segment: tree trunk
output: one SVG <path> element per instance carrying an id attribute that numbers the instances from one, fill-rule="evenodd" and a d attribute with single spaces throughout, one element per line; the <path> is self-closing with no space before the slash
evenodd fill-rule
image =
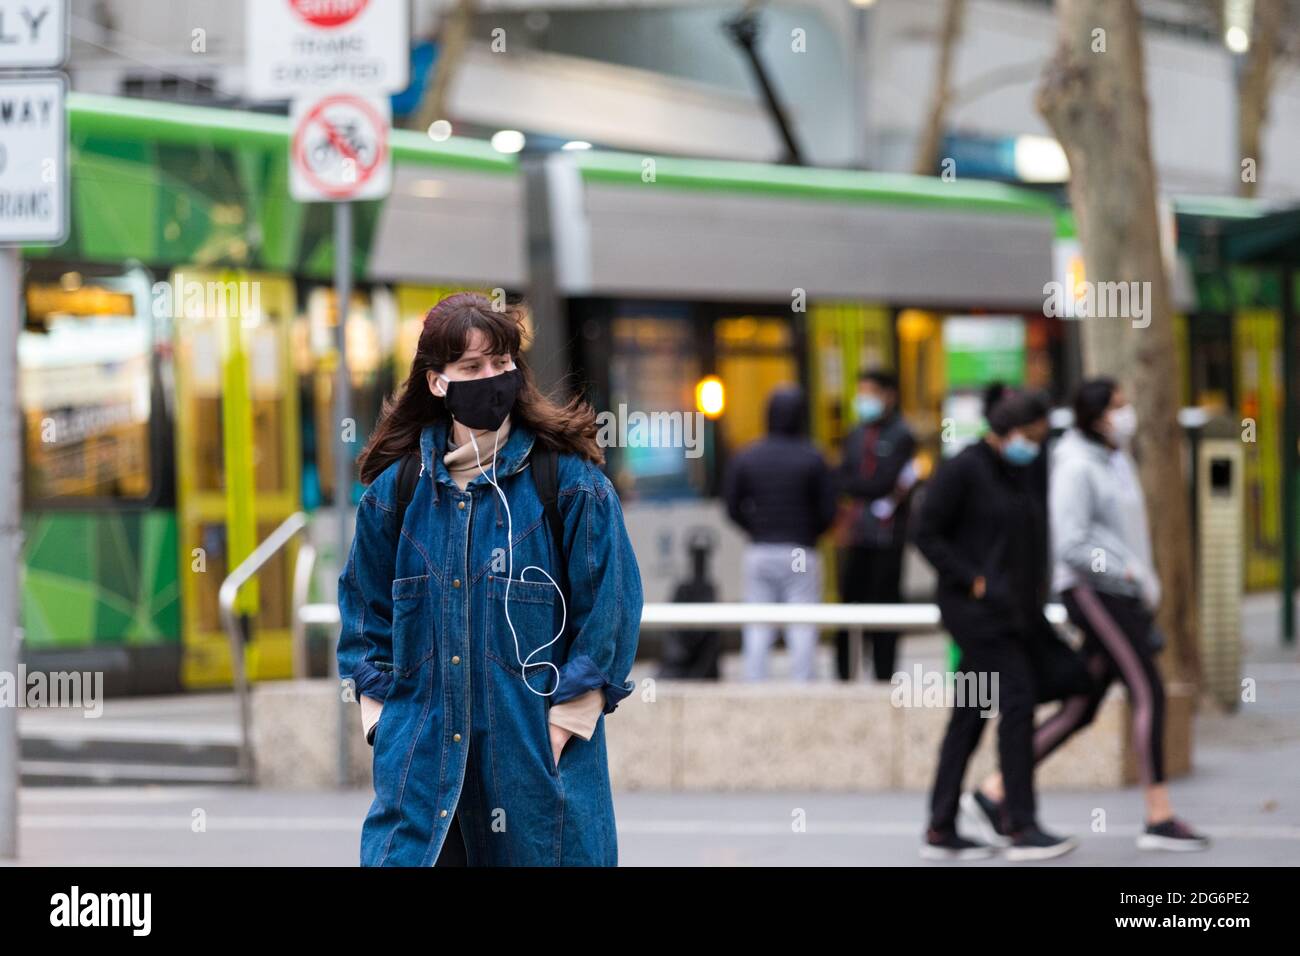
<path id="1" fill-rule="evenodd" d="M 952 67 L 961 33 L 964 14 L 965 0 L 944 0 L 944 7 L 939 44 L 936 77 L 925 125 L 919 138 L 913 169 L 918 175 L 932 175 L 938 163 L 947 109 L 952 96 Z"/>
<path id="2" fill-rule="evenodd" d="M 436 67 L 428 79 L 421 101 L 410 128 L 425 131 L 438 119 L 449 119 L 447 112 L 447 102 L 450 90 L 450 84 L 466 46 L 477 0 L 458 0 L 457 5 L 450 13 L 444 15 L 438 30 L 439 47 Z"/>
<path id="3" fill-rule="evenodd" d="M 1277 38 L 1282 24 L 1283 0 L 1255 0 L 1249 50 L 1244 56 L 1237 84 L 1237 137 L 1239 156 L 1236 174 L 1238 195 L 1252 198 L 1256 193 L 1258 179 L 1263 169 L 1261 134 L 1266 122 L 1276 59 Z M 1253 160 L 1251 174 L 1244 177 L 1241 162 Z"/>
<path id="4" fill-rule="evenodd" d="M 1071 170 L 1069 191 L 1089 283 L 1136 282 L 1146 304 L 1145 312 L 1130 305 L 1127 316 L 1107 317 L 1105 311 L 1081 319 L 1085 374 L 1116 376 L 1136 408 L 1140 424 L 1135 446 L 1152 529 L 1154 555 L 1164 594 L 1158 620 L 1170 639 L 1165 664 L 1176 678 L 1199 683 L 1198 630 L 1190 538 L 1188 484 L 1184 473 L 1181 429 L 1177 423 L 1179 381 L 1170 293 L 1161 247 L 1155 172 L 1150 151 L 1140 18 L 1134 0 L 1056 0 L 1059 22 L 1058 47 L 1045 66 L 1036 104 L 1065 151 Z"/>

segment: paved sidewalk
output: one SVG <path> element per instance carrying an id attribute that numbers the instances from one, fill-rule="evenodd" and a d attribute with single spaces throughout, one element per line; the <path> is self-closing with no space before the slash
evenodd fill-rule
<path id="1" fill-rule="evenodd" d="M 1231 716 L 1207 711 L 1198 717 L 1195 773 L 1170 785 L 1177 810 L 1217 840 L 1210 852 L 1195 854 L 1140 854 L 1133 845 L 1142 814 L 1139 790 L 1046 792 L 1041 797 L 1043 823 L 1049 828 L 1081 836 L 1083 847 L 1068 856 L 1042 865 L 1300 865 L 1300 659 L 1276 641 L 1276 600 L 1253 598 L 1244 613 L 1248 636 L 1244 673 L 1257 681 L 1258 700 Z M 145 787 L 109 788 L 26 788 L 21 792 L 20 865 L 355 865 L 361 822 L 370 800 L 369 792 L 298 793 L 231 787 Z M 622 865 L 673 865 L 926 865 L 917 854 L 926 796 L 919 792 L 848 795 L 797 793 L 700 794 L 627 792 L 615 795 Z M 1099 809 L 1105 816 L 1105 832 L 1093 832 Z M 219 714 L 204 707 L 204 721 L 218 722 Z"/>

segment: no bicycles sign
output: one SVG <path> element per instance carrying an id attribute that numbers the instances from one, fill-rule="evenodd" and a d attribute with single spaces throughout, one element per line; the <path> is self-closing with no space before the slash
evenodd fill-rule
<path id="1" fill-rule="evenodd" d="M 384 198 L 391 191 L 392 177 L 388 138 L 392 108 L 388 97 L 365 97 L 347 93 L 334 93 L 311 99 L 294 100 L 292 115 L 292 136 L 290 156 L 290 194 L 296 200 L 306 202 L 363 200 Z"/>

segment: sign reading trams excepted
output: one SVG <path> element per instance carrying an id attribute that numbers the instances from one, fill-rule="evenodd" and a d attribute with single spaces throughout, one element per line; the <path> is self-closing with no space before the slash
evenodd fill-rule
<path id="1" fill-rule="evenodd" d="M 294 100 L 291 116 L 292 136 L 290 147 L 290 193 L 295 200 L 307 202 L 378 199 L 388 195 L 392 182 L 388 135 L 391 119 L 390 100 L 386 97 L 364 97 L 346 93 L 337 93 L 313 99 Z"/>
<path id="2" fill-rule="evenodd" d="M 31 76 L 11 79 L 0 79 L 0 243 L 61 244 L 68 234 L 66 158 L 65 82 L 62 76 Z"/>
<path id="3" fill-rule="evenodd" d="M 246 40 L 246 96 L 252 99 L 283 100 L 302 95 L 319 94 L 332 87 L 363 95 L 401 92 L 409 83 L 409 0 L 245 0 Z"/>
<path id="4" fill-rule="evenodd" d="M 67 13 L 68 0 L 0 0 L 0 69 L 53 69 L 62 65 L 67 57 L 68 18 Z"/>

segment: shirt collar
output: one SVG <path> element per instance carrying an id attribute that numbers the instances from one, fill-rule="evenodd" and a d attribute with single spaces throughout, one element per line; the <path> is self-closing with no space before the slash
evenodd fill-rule
<path id="1" fill-rule="evenodd" d="M 443 453 L 448 445 L 449 420 L 443 419 L 425 427 L 421 432 L 420 443 L 421 461 L 426 471 L 433 474 L 437 483 L 447 485 L 459 491 L 443 460 Z M 498 452 L 496 460 L 496 474 L 498 478 L 516 473 L 524 467 L 535 440 L 534 434 L 522 421 L 512 415 L 510 432 L 505 444 Z M 471 479 L 467 486 L 467 492 L 477 484 L 488 484 L 487 478 L 481 473 Z M 435 456 L 434 449 L 440 450 Z"/>

